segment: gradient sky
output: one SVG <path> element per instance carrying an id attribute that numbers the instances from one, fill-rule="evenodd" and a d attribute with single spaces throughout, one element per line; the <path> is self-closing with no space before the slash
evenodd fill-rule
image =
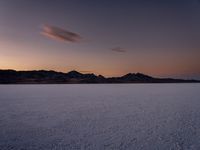
<path id="1" fill-rule="evenodd" d="M 83 72 L 92 72 L 108 76 L 119 76 L 131 72 L 140 72 L 154 76 L 165 77 L 200 78 L 200 0 L 107 0 L 0 0 L 0 69 L 31 70 L 39 70 L 41 69 L 54 70 L 66 72 L 72 70 L 77 70 Z"/>

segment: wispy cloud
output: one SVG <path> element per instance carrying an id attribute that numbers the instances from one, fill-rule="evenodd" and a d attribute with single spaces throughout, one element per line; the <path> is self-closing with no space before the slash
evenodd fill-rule
<path id="1" fill-rule="evenodd" d="M 111 49 L 112 51 L 117 52 L 122 52 L 120 53 L 126 52 L 126 50 L 120 47 L 115 47 Z"/>
<path id="2" fill-rule="evenodd" d="M 82 37 L 78 34 L 59 27 L 52 26 L 46 25 L 44 25 L 42 29 L 44 30 L 40 33 L 43 35 L 54 40 L 57 40 L 65 42 L 75 43 L 81 41 Z"/>

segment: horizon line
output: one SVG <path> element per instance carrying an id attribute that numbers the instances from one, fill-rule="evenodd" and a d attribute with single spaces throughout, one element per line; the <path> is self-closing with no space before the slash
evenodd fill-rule
<path id="1" fill-rule="evenodd" d="M 162 77 L 151 75 L 141 72 L 128 72 L 124 74 L 117 76 L 110 76 L 108 77 L 101 74 L 97 74 L 92 72 L 88 73 L 84 73 L 80 71 L 78 71 L 74 69 L 67 71 L 68 72 L 54 70 L 52 69 L 32 69 L 34 70 L 26 69 L 28 70 L 24 69 L 26 70 L 10 69 L 1 69 L 0 67 L 0 71 L 12 71 L 21 72 L 25 71 L 23 72 L 28 71 L 26 72 L 31 71 L 53 71 L 53 72 L 66 74 L 71 72 L 74 71 L 84 75 L 87 74 L 94 74 L 96 76 L 103 76 L 105 78 L 115 78 L 122 77 L 129 74 L 140 74 L 148 76 L 153 78 L 168 79 L 174 79 L 189 80 L 195 80 L 200 81 L 199 79 L 191 78 L 184 79 L 184 78 L 168 77 Z"/>

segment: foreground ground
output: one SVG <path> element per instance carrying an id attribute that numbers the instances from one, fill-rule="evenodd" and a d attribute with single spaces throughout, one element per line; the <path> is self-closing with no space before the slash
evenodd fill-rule
<path id="1" fill-rule="evenodd" d="M 36 150 L 77 149 L 98 150 L 111 149 L 115 150 L 134 149 L 154 150 L 159 149 L 166 150 L 171 149 L 178 150 L 176 149 L 195 150 L 200 149 L 200 84 L 110 84 L 84 85 L 0 85 L 0 149 L 3 150 Z"/>

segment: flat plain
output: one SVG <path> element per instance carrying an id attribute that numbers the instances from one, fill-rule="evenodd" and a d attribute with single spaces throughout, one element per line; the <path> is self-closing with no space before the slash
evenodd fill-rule
<path id="1" fill-rule="evenodd" d="M 159 149 L 166 150 L 170 149 L 175 150 L 179 149 L 192 150 L 200 149 L 200 84 L 186 84 L 84 84 L 52 85 L 0 85 L 0 150 L 61 150 L 68 149 L 73 150 L 77 149 L 96 150 L 134 150 L 157 150 Z"/>

